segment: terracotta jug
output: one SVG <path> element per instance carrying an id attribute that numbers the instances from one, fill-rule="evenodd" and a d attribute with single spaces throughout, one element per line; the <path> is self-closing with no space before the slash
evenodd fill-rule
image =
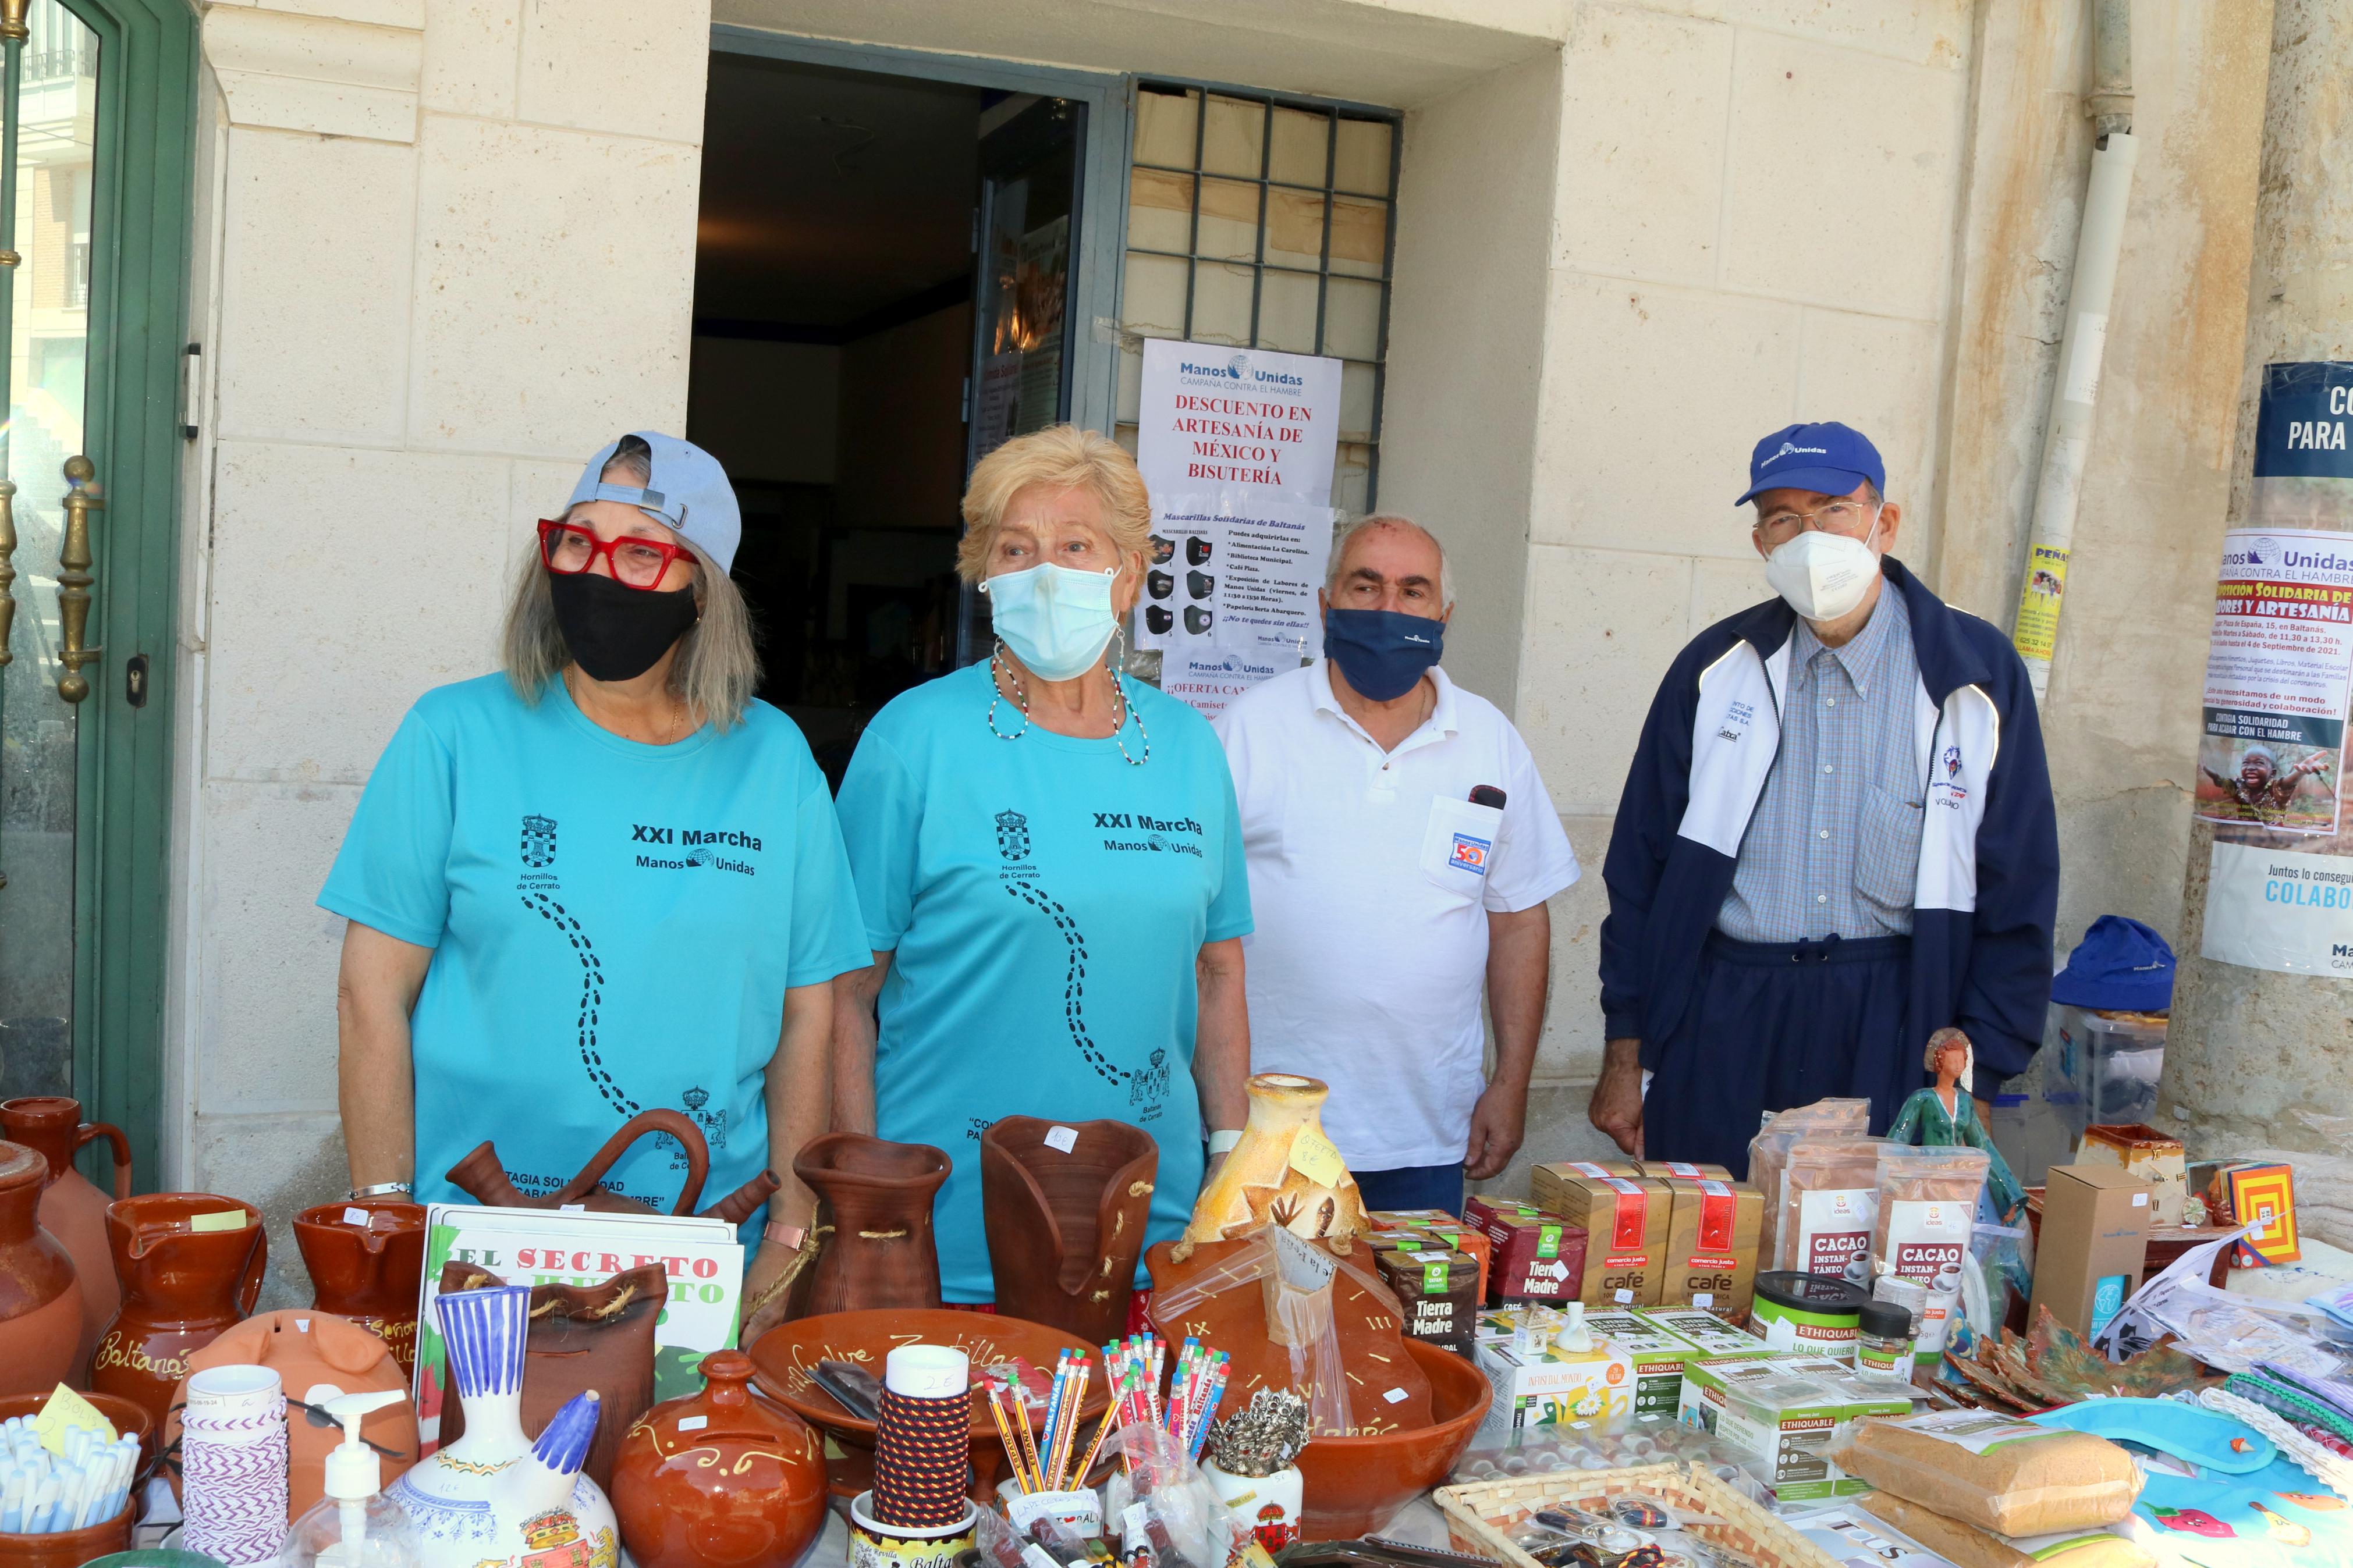
<path id="1" fill-rule="evenodd" d="M 1141 1129 L 1112 1119 L 1066 1124 L 1018 1115 L 996 1121 L 980 1138 L 984 1216 L 997 1309 L 1002 1313 L 1064 1330 L 1088 1343 L 1103 1344 L 1124 1333 L 1136 1265 L 1143 1250 L 1158 1158 L 1155 1140 Z"/>
<path id="2" fill-rule="evenodd" d="M 822 1241 L 818 1258 L 795 1283 L 790 1319 L 854 1310 L 938 1308 L 942 1305 L 933 1212 L 935 1195 L 951 1173 L 950 1157 L 934 1146 L 892 1142 L 856 1132 L 823 1134 L 805 1144 L 794 1160 L 795 1173 L 818 1196 L 816 1230 Z"/>
<path id="3" fill-rule="evenodd" d="M 257 1364 L 278 1372 L 288 1401 L 289 1523 L 322 1497 L 324 1463 L 329 1451 L 343 1441 L 343 1427 L 296 1407 L 316 1384 L 332 1384 L 344 1394 L 406 1391 L 408 1382 L 385 1344 L 369 1331 L 333 1313 L 313 1310 L 282 1310 L 252 1317 L 231 1326 L 186 1358 L 191 1374 L 214 1367 Z M 369 1413 L 362 1421 L 362 1437 L 377 1447 L 381 1477 L 387 1483 L 417 1461 L 419 1444 L 415 1406 L 405 1399 Z M 174 1390 L 164 1432 L 167 1451 L 179 1442 L 183 1430 L 178 1412 L 187 1399 L 185 1377 Z"/>
<path id="4" fill-rule="evenodd" d="M 294 1237 L 314 1287 L 314 1307 L 346 1318 L 385 1341 L 404 1373 L 414 1374 L 417 1310 L 425 1239 L 426 1208 L 389 1196 L 323 1204 L 300 1212 L 291 1222 Z"/>
<path id="5" fill-rule="evenodd" d="M 37 1212 L 47 1173 L 47 1161 L 30 1147 L 0 1142 L 0 1394 L 45 1392 L 65 1378 L 73 1363 L 82 1330 L 81 1295 L 72 1259 L 65 1247 L 38 1224 Z"/>
<path id="6" fill-rule="evenodd" d="M 1173 1256 L 1178 1263 L 1189 1257 L 1194 1243 L 1239 1237 L 1271 1221 L 1303 1237 L 1325 1241 L 1343 1255 L 1368 1225 L 1356 1184 L 1320 1124 L 1320 1107 L 1330 1092 L 1324 1081 L 1289 1074 L 1260 1074 L 1247 1079 L 1248 1116 L 1240 1142 L 1200 1194 L 1188 1226 Z"/>
<path id="7" fill-rule="evenodd" d="M 206 1194 L 172 1192 L 114 1201 L 106 1212 L 110 1247 L 125 1300 L 101 1337 L 91 1366 L 91 1388 L 136 1400 L 146 1407 L 162 1428 L 174 1386 L 189 1372 L 186 1357 L 251 1312 L 262 1282 L 268 1248 L 259 1209 L 239 1200 Z M 236 1229 L 196 1229 L 191 1225 L 225 1213 L 243 1216 Z"/>
<path id="8" fill-rule="evenodd" d="M 110 1198 L 75 1169 L 75 1156 L 83 1146 L 102 1138 L 109 1142 L 113 1160 L 112 1199 L 129 1198 L 132 1189 L 131 1154 L 126 1135 L 113 1125 L 83 1122 L 81 1103 L 66 1096 L 36 1096 L 0 1101 L 0 1138 L 34 1149 L 47 1160 L 49 1174 L 38 1205 L 40 1225 L 68 1248 L 82 1289 L 84 1328 L 69 1380 L 77 1389 L 86 1384 L 89 1362 L 100 1335 L 119 1307 L 121 1296 L 106 1239 L 104 1215 Z"/>
<path id="9" fill-rule="evenodd" d="M 486 1140 L 448 1172 L 444 1178 L 485 1205 L 554 1209 L 574 1204 L 592 1212 L 641 1215 L 656 1212 L 648 1205 L 601 1186 L 601 1179 L 636 1141 L 659 1132 L 676 1139 L 687 1152 L 688 1175 L 670 1214 L 687 1215 L 702 1194 L 709 1173 L 708 1146 L 699 1128 L 681 1112 L 654 1108 L 638 1113 L 614 1133 L 572 1180 L 556 1192 L 537 1197 L 526 1196 L 511 1184 L 492 1142 Z M 753 1215 L 782 1184 L 775 1174 L 766 1171 L 700 1215 L 739 1225 Z"/>
<path id="10" fill-rule="evenodd" d="M 793 1413 L 757 1395 L 746 1386 L 754 1369 L 748 1355 L 724 1349 L 704 1357 L 700 1367 L 709 1384 L 702 1393 L 654 1406 L 628 1430 L 609 1489 L 625 1547 L 640 1568 L 753 1568 L 796 1563 L 824 1525 L 828 1479 L 821 1447 L 811 1428 Z"/>

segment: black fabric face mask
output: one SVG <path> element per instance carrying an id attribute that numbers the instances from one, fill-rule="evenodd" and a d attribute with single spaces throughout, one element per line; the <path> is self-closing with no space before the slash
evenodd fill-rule
<path id="1" fill-rule="evenodd" d="M 588 677 L 601 682 L 625 681 L 644 674 L 696 623 L 699 614 L 691 587 L 669 592 L 636 589 L 594 573 L 563 574 L 550 572 L 547 577 L 556 621 L 571 655 Z"/>

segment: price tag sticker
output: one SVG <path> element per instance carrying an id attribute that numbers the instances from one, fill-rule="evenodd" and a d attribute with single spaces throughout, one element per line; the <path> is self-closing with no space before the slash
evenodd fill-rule
<path id="1" fill-rule="evenodd" d="M 1393 1405 L 1406 1400 L 1410 1396 L 1406 1389 L 1399 1387 L 1388 1390 L 1383 1395 L 1385 1401 Z"/>
<path id="2" fill-rule="evenodd" d="M 1713 1292 L 1695 1292 L 1692 1298 L 1692 1305 L 1695 1308 L 1703 1310 L 1713 1309 Z"/>
<path id="3" fill-rule="evenodd" d="M 369 1211 L 354 1206 L 350 1206 L 343 1210 L 341 1217 L 343 1223 L 364 1228 L 369 1228 L 373 1220 Z"/>
<path id="4" fill-rule="evenodd" d="M 586 1212 L 586 1204 L 573 1203 L 559 1205 L 559 1212 L 572 1213 Z"/>
<path id="5" fill-rule="evenodd" d="M 704 1429 L 708 1425 L 709 1418 L 706 1414 L 679 1418 L 676 1428 L 681 1432 Z"/>
<path id="6" fill-rule="evenodd" d="M 1070 1153 L 1074 1149 L 1078 1135 L 1076 1130 L 1068 1126 L 1058 1125 L 1051 1128 L 1042 1140 L 1047 1146 L 1061 1152 Z"/>
<path id="7" fill-rule="evenodd" d="M 1336 1189 L 1346 1177 L 1346 1166 L 1338 1150 L 1326 1136 L 1312 1128 L 1304 1128 L 1295 1135 L 1289 1154 L 1289 1165 L 1313 1183 L 1323 1187 Z"/>
<path id="8" fill-rule="evenodd" d="M 1634 1298 L 1630 1289 L 1621 1288 L 1614 1291 L 1614 1300 L 1620 1305 L 1631 1304 Z"/>
<path id="9" fill-rule="evenodd" d="M 187 1221 L 191 1233 L 205 1233 L 236 1231 L 246 1227 L 248 1221 L 245 1212 L 241 1210 L 223 1210 L 192 1215 Z"/>

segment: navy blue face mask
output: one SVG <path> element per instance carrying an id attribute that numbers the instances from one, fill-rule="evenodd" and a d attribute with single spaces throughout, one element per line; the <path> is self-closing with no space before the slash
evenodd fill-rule
<path id="1" fill-rule="evenodd" d="M 1403 696 L 1441 658 L 1444 624 L 1439 620 L 1392 611 L 1333 607 L 1324 614 L 1324 654 L 1338 665 L 1350 687 L 1371 700 L 1388 701 Z"/>

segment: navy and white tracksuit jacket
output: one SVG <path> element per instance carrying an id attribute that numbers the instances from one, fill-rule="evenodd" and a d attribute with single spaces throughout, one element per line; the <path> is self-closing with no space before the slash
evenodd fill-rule
<path id="1" fill-rule="evenodd" d="M 1903 1098 L 1927 1081 L 1921 1059 L 1926 1036 L 1949 1024 L 1963 1028 L 1975 1047 L 1979 1094 L 2025 1068 L 2041 1040 L 2051 985 L 2058 869 L 2055 816 L 2035 706 L 2025 668 L 2005 637 L 1986 622 L 1946 605 L 1893 558 L 1883 560 L 1887 586 L 1905 595 L 1918 669 L 1915 731 L 1924 815 L 1910 936 L 1844 944 L 1850 955 L 1872 952 L 1872 964 L 1807 963 L 1839 953 L 1839 942 L 1782 949 L 1729 942 L 1713 931 L 1733 881 L 1737 855 L 1778 750 L 1796 614 L 1778 597 L 1737 614 L 1701 633 L 1676 658 L 1654 700 L 1629 773 L 1604 868 L 1610 910 L 1601 930 L 1600 982 L 1607 1038 L 1639 1037 L 1641 1065 L 1654 1074 L 1645 1109 L 1646 1152 L 1652 1158 L 1717 1160 L 1745 1171 L 1747 1143 L 1775 1096 L 1860 1095 L 1873 1100 L 1872 1131 L 1884 1131 Z"/>

